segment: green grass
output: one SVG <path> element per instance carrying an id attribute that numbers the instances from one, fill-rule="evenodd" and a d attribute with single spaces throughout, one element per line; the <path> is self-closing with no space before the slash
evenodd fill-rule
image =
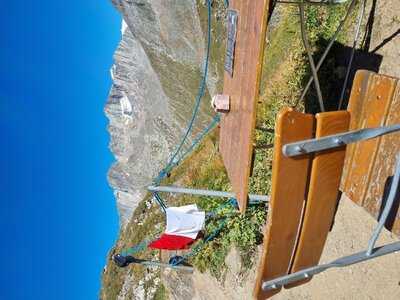
<path id="1" fill-rule="evenodd" d="M 281 21 L 277 27 L 270 33 L 264 57 L 263 72 L 260 96 L 260 102 L 257 113 L 257 126 L 267 128 L 274 128 L 275 119 L 277 114 L 283 106 L 295 106 L 298 111 L 305 111 L 305 103 L 298 103 L 303 87 L 310 77 L 311 73 L 300 35 L 298 11 L 297 7 L 286 7 L 280 9 Z M 346 6 L 325 7 L 309 6 L 306 10 L 306 26 L 309 39 L 317 59 L 326 46 L 346 12 Z M 255 193 L 270 194 L 270 185 L 272 173 L 272 158 L 273 150 L 256 150 L 253 174 L 251 179 L 250 192 Z M 325 97 L 329 96 L 333 86 L 332 82 L 337 82 L 334 72 L 334 53 L 330 53 L 319 73 L 322 89 Z M 312 86 L 306 97 L 307 106 L 309 111 L 314 112 L 318 111 L 317 98 Z M 273 134 L 256 131 L 255 136 L 256 144 L 264 145 L 273 143 Z M 338 43 L 344 43 L 347 38 L 350 21 L 338 37 Z M 349 19 L 354 20 L 356 9 Z"/>

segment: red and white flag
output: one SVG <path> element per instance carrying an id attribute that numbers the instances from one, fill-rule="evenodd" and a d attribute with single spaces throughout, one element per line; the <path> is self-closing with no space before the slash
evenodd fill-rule
<path id="1" fill-rule="evenodd" d="M 155 249 L 162 249 L 173 250 L 186 249 L 189 245 L 195 241 L 198 236 L 199 231 L 201 231 L 204 225 L 205 219 L 205 211 L 199 211 L 196 204 L 178 207 L 170 207 L 166 209 L 166 218 L 167 224 L 165 232 L 161 236 L 160 238 L 152 242 L 148 247 Z"/>

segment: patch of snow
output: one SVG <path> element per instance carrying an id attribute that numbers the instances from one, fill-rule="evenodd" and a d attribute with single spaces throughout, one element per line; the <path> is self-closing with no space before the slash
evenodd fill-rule
<path id="1" fill-rule="evenodd" d="M 126 20 L 122 19 L 121 30 L 121 35 L 124 35 L 125 32 L 128 27 L 128 26 L 125 21 Z"/>

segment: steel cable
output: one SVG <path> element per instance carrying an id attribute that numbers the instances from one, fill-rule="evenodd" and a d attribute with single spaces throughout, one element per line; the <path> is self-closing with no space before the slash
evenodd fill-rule
<path id="1" fill-rule="evenodd" d="M 304 4 L 302 1 L 299 5 L 300 18 L 301 32 L 303 43 L 306 50 L 313 77 L 314 83 L 318 98 L 319 105 L 322 112 L 326 111 L 325 110 L 321 91 L 317 72 L 312 54 L 306 33 L 305 27 L 304 10 Z"/>
<path id="2" fill-rule="evenodd" d="M 345 80 L 344 80 L 339 101 L 338 110 L 340 110 L 342 106 L 346 89 L 347 84 L 350 74 L 353 61 L 355 54 L 355 48 L 356 48 L 359 37 L 360 30 L 363 17 L 365 13 L 366 5 L 366 0 L 363 0 L 363 4 L 360 8 L 359 14 L 354 37 L 352 49 L 348 65 L 346 72 Z"/>
<path id="3" fill-rule="evenodd" d="M 350 4 L 345 16 L 341 22 L 340 23 L 331 39 L 322 56 L 318 62 L 316 68 L 317 73 L 324 62 L 327 56 L 343 27 L 354 8 L 357 1 L 358 0 L 353 0 Z M 303 101 L 305 96 L 309 89 L 313 81 L 313 76 L 310 76 L 309 81 L 308 81 L 306 86 L 302 93 L 301 97 L 297 100 L 294 106 L 295 107 L 297 107 L 299 103 Z"/>

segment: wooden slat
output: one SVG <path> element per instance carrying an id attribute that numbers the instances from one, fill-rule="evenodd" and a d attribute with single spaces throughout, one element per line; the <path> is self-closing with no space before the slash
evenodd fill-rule
<path id="1" fill-rule="evenodd" d="M 351 93 L 347 110 L 349 111 L 351 115 L 350 124 L 349 128 L 352 129 L 359 128 L 360 114 L 361 116 L 364 99 L 366 99 L 370 81 L 374 73 L 369 71 L 363 70 L 357 71 L 353 81 Z M 345 190 L 346 182 L 350 169 L 351 162 L 354 154 L 355 148 L 355 144 L 349 144 L 346 149 L 346 155 L 341 184 L 341 190 L 344 191 Z"/>
<path id="2" fill-rule="evenodd" d="M 317 153 L 313 159 L 312 163 L 309 189 L 304 214 L 303 223 L 300 231 L 298 243 L 294 257 L 291 273 L 298 271 L 302 269 L 314 266 L 318 264 L 326 241 L 329 230 L 333 220 L 338 196 L 345 155 L 345 147 Z M 350 114 L 346 111 L 337 111 L 322 113 L 316 115 L 316 138 L 348 131 L 350 119 Z M 292 287 L 307 282 L 304 281 L 287 287 Z"/>
<path id="3" fill-rule="evenodd" d="M 370 74 L 366 95 L 363 99 L 359 99 L 355 98 L 350 100 L 358 101 L 359 103 L 349 103 L 349 109 L 352 118 L 355 121 L 351 123 L 351 130 L 364 128 L 381 126 L 385 124 L 387 115 L 390 105 L 396 81 L 392 78 L 375 74 Z M 352 148 L 353 153 L 351 159 L 347 163 L 346 184 L 345 182 L 344 190 L 348 197 L 362 206 L 366 194 L 367 188 L 371 178 L 371 173 L 380 144 L 381 138 L 377 138 L 355 144 Z"/>
<path id="4" fill-rule="evenodd" d="M 310 156 L 304 156 L 293 158 L 285 157 L 282 153 L 282 146 L 287 143 L 312 138 L 313 130 L 314 117 L 311 115 L 300 113 L 288 108 L 284 108 L 279 114 L 276 121 L 275 130 L 274 153 L 272 175 L 272 190 L 267 222 L 264 233 L 264 237 L 263 252 L 261 258 L 261 262 L 258 271 L 254 295 L 258 299 L 265 299 L 279 292 L 279 289 L 268 292 L 263 292 L 261 286 L 263 281 L 272 279 L 288 273 L 291 259 L 297 238 L 297 234 L 304 202 L 310 161 Z"/>
<path id="5" fill-rule="evenodd" d="M 390 177 L 393 176 L 396 158 L 396 156 L 400 151 L 400 133 L 394 133 L 382 137 L 380 145 L 376 157 L 374 166 L 371 172 L 371 179 L 367 187 L 367 191 L 363 201 L 363 205 L 373 216 L 378 217 L 380 211 L 382 207 L 382 195 L 383 197 L 385 187 Z M 400 124 L 400 83 L 397 79 L 397 86 L 393 96 L 385 125 Z M 388 229 L 399 235 L 400 235 L 400 212 L 395 210 L 394 211 L 389 220 Z M 398 203 L 394 206 L 398 207 Z"/>
<path id="6" fill-rule="evenodd" d="M 246 208 L 253 147 L 253 135 L 254 131 L 256 114 L 255 114 L 261 76 L 263 53 L 265 41 L 266 21 L 267 21 L 269 0 L 230 0 L 230 8 L 234 9 L 238 11 L 238 26 L 234 61 L 233 78 L 226 72 L 225 72 L 223 93 L 230 96 L 230 112 L 223 116 L 221 123 L 220 140 L 220 151 L 232 185 L 233 190 L 237 196 L 240 209 L 243 213 Z"/>

